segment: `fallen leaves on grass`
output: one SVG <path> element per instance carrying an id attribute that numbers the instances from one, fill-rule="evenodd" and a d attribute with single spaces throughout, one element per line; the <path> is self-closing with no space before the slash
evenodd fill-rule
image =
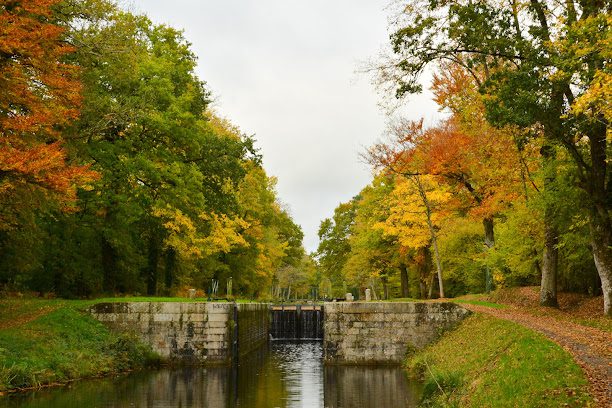
<path id="1" fill-rule="evenodd" d="M 489 314 L 495 317 L 512 321 L 542 333 L 557 343 L 571 354 L 584 371 L 590 384 L 590 391 L 598 406 L 607 407 L 612 406 L 612 335 L 608 332 L 593 327 L 589 327 L 548 314 L 547 315 L 535 313 L 532 307 L 516 306 L 505 309 L 501 309 L 478 305 L 464 304 L 466 308 L 476 312 Z"/>

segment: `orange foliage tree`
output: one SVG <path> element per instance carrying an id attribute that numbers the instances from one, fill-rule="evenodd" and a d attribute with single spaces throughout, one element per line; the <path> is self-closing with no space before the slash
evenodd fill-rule
<path id="1" fill-rule="evenodd" d="M 0 214 L 0 228 L 8 228 L 16 222 L 11 214 L 23 209 L 22 192 L 41 191 L 46 198 L 50 193 L 65 205 L 71 203 L 75 197 L 76 186 L 84 184 L 96 175 L 85 166 L 71 165 L 61 143 L 61 128 L 78 117 L 81 88 L 78 78 L 78 68 L 63 62 L 64 57 L 74 49 L 62 40 L 63 29 L 53 22 L 52 7 L 60 0 L 17 0 L 0 2 L 0 200 L 5 208 Z M 36 206 L 43 206 L 41 200 Z"/>
<path id="2" fill-rule="evenodd" d="M 517 146 L 516 137 L 512 129 L 497 129 L 487 124 L 484 114 L 484 107 L 473 77 L 457 65 L 444 65 L 440 74 L 435 76 L 432 88 L 437 102 L 441 107 L 449 109 L 453 115 L 435 127 L 424 128 L 422 122 L 398 120 L 390 127 L 391 139 L 388 143 L 379 144 L 370 149 L 370 158 L 374 158 L 373 162 L 394 172 L 415 180 L 424 175 L 435 176 L 453 191 L 453 199 L 445 203 L 446 211 L 452 210 L 467 214 L 483 223 L 484 231 L 484 249 L 488 250 L 495 245 L 494 218 L 521 196 L 521 186 L 530 170 L 524 167 L 525 163 Z M 491 274 L 487 268 L 487 289 L 490 285 Z"/>

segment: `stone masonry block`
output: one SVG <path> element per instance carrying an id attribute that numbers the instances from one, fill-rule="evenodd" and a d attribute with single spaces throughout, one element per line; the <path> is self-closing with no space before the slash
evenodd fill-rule
<path id="1" fill-rule="evenodd" d="M 150 311 L 151 303 L 149 302 L 130 302 L 129 304 L 128 302 L 129 313 L 149 313 Z"/>
<path id="2" fill-rule="evenodd" d="M 210 329 L 217 328 L 226 328 L 228 323 L 228 321 L 227 320 L 217 321 L 210 321 L 210 320 L 204 323 L 204 324 L 206 328 L 212 328 Z"/>
<path id="3" fill-rule="evenodd" d="M 220 350 L 225 348 L 226 346 L 226 342 L 222 341 L 206 341 L 205 344 L 205 348 L 209 350 Z"/>
<path id="4" fill-rule="evenodd" d="M 203 315 L 207 314 L 207 303 L 201 302 L 192 302 L 186 303 L 180 302 L 180 309 L 181 313 L 190 315 L 193 314 L 199 314 Z"/>
<path id="5" fill-rule="evenodd" d="M 218 314 L 209 314 L 208 318 L 208 322 L 210 323 L 215 322 L 226 322 L 229 320 L 229 316 L 226 314 L 222 314 L 216 313 Z"/>
<path id="6" fill-rule="evenodd" d="M 203 335 L 226 335 L 227 331 L 225 328 L 213 328 L 211 329 L 206 329 L 203 331 Z"/>
<path id="7" fill-rule="evenodd" d="M 186 322 L 206 322 L 208 319 L 208 315 L 204 313 L 187 313 L 183 312 L 181 316 L 183 317 L 183 321 Z"/>
<path id="8" fill-rule="evenodd" d="M 204 341 L 209 342 L 225 342 L 226 338 L 226 336 L 222 334 L 206 334 L 204 337 L 203 335 Z"/>
<path id="9" fill-rule="evenodd" d="M 155 313 L 153 316 L 153 321 L 156 322 L 171 322 L 175 320 L 175 316 L 177 316 L 173 313 Z"/>

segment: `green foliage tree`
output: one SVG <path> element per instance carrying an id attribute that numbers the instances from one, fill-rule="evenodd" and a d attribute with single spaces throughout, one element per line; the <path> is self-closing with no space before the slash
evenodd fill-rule
<path id="1" fill-rule="evenodd" d="M 340 204 L 334 211 L 333 218 L 323 220 L 320 224 L 318 233 L 319 239 L 319 245 L 315 257 L 322 274 L 329 279 L 334 296 L 342 296 L 344 288 L 343 285 L 344 280 L 342 271 L 347 261 L 351 251 L 351 246 L 349 241 L 351 234 L 351 229 L 355 221 L 356 211 L 356 202 L 359 198 L 357 197 L 346 203 Z"/>
<path id="2" fill-rule="evenodd" d="M 385 233 L 380 226 L 389 217 L 390 207 L 387 201 L 394 186 L 394 178 L 382 175 L 377 177 L 359 193 L 356 208 L 355 220 L 351 230 L 351 235 L 349 240 L 351 252 L 343 269 L 343 275 L 347 281 L 360 288 L 370 288 L 374 297 L 377 298 L 377 287 L 382 283 L 382 298 L 389 298 L 389 285 L 399 274 L 402 297 L 409 297 L 408 269 L 405 255 L 406 251 L 400 251 L 397 237 Z"/>

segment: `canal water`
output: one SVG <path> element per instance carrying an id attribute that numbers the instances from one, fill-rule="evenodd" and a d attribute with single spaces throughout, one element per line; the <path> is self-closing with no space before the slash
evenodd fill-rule
<path id="1" fill-rule="evenodd" d="M 69 386 L 0 398 L 0 408 L 159 408 L 190 408 L 195 407 L 224 408 L 287 408 L 291 407 L 318 408 L 404 408 L 417 406 L 420 387 L 418 383 L 410 380 L 400 367 L 324 366 L 322 360 L 322 344 L 318 342 L 300 342 L 296 343 L 273 343 L 241 360 L 237 368 L 197 368 L 165 369 L 135 373 L 106 379 L 75 382 Z"/>

